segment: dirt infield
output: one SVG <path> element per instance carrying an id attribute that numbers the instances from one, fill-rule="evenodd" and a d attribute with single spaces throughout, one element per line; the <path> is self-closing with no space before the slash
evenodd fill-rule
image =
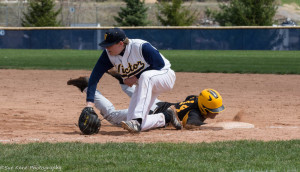
<path id="1" fill-rule="evenodd" d="M 85 95 L 76 88 L 66 84 L 68 79 L 80 76 L 88 76 L 91 71 L 77 70 L 60 71 L 38 70 L 0 70 L 1 81 L 0 86 L 0 143 L 56 142 L 87 142 L 92 143 L 97 142 L 101 143 L 110 142 L 187 142 L 191 143 L 198 142 L 208 142 L 230 140 L 281 140 L 300 139 L 300 75 L 288 75 L 230 74 L 178 73 L 176 83 L 172 92 L 164 94 L 158 97 L 162 100 L 173 102 L 182 101 L 187 95 L 198 94 L 203 88 L 213 88 L 219 91 L 223 97 L 226 110 L 215 119 L 205 121 L 208 123 L 230 121 L 238 121 L 254 124 L 255 128 L 220 130 L 185 130 L 177 131 L 172 128 L 162 128 L 134 135 L 130 134 L 121 128 L 113 126 L 103 119 L 100 134 L 89 136 L 81 135 L 75 124 L 82 109 L 85 105 Z M 127 108 L 130 99 L 122 92 L 117 81 L 105 74 L 97 88 L 110 100 L 114 103 L 117 109 Z"/>

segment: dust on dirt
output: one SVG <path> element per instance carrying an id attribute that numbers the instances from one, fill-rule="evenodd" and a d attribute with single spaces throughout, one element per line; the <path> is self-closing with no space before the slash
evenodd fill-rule
<path id="1" fill-rule="evenodd" d="M 187 95 L 198 94 L 202 89 L 211 88 L 218 90 L 222 95 L 226 109 L 213 120 L 208 118 L 207 123 L 229 121 L 238 121 L 254 124 L 255 128 L 250 129 L 212 130 L 184 130 L 178 131 L 170 127 L 157 129 L 133 135 L 122 129 L 112 125 L 102 119 L 102 125 L 99 133 L 91 136 L 82 135 L 76 125 L 81 111 L 85 105 L 85 95 L 79 91 L 76 87 L 67 85 L 67 81 L 71 78 L 90 75 L 90 71 L 82 70 L 67 70 L 63 71 L 47 70 L 0 70 L 1 81 L 0 86 L 0 143 L 58 142 L 86 142 L 90 143 L 123 142 L 140 142 L 144 143 L 161 142 L 186 142 L 190 143 L 201 142 L 209 142 L 229 140 L 283 140 L 300 139 L 300 75 L 247 74 L 189 73 L 176 73 L 177 77 L 175 87 L 171 92 L 163 94 L 158 98 L 164 101 L 175 102 L 184 100 Z M 130 99 L 122 91 L 117 81 L 105 73 L 97 88 L 119 109 L 127 108 Z"/>
<path id="2" fill-rule="evenodd" d="M 243 116 L 246 115 L 245 112 L 245 110 L 241 110 L 233 117 L 233 121 L 240 121 L 238 122 L 242 121 Z"/>

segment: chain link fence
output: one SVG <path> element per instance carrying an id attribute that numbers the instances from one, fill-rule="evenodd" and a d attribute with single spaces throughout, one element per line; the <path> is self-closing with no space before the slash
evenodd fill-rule
<path id="1" fill-rule="evenodd" d="M 103 26 L 113 26 L 117 24 L 114 19 L 114 16 L 117 16 L 119 11 L 120 11 L 120 7 L 126 7 L 125 2 L 121 1 L 116 1 L 112 0 L 108 1 L 98 0 L 91 1 L 91 0 L 60 0 L 56 1 L 56 5 L 55 10 L 62 8 L 62 12 L 57 16 L 57 21 L 61 21 L 61 26 L 75 26 L 79 25 L 86 26 L 92 25 Z M 0 26 L 13 27 L 18 27 L 22 26 L 22 20 L 24 16 L 23 14 L 26 13 L 29 4 L 29 0 L 16 0 L 12 1 L 6 0 L 0 0 Z M 148 8 L 148 20 L 152 22 L 152 25 L 156 26 L 160 25 L 155 16 L 156 11 L 155 4 L 145 4 Z"/>
<path id="2" fill-rule="evenodd" d="M 57 21 L 61 21 L 61 26 L 69 26 L 79 24 L 88 24 L 108 26 L 112 26 L 116 24 L 113 17 L 117 15 L 119 10 L 121 6 L 126 5 L 120 2 L 107 3 L 109 2 L 98 3 L 96 2 L 74 1 L 66 1 L 62 0 L 60 1 L 56 1 L 56 5 L 55 10 L 62 8 L 62 12 L 57 16 Z M 28 1 L 21 1 L 23 0 L 6 2 L 6 0 L 0 0 L 0 26 L 13 27 L 20 27 L 22 24 L 22 20 L 27 10 L 29 4 Z"/>
<path id="3" fill-rule="evenodd" d="M 21 26 L 21 21 L 23 16 L 24 6 L 27 2 L 28 1 L 15 1 L 4 0 L 0 1 L 0 26 Z"/>

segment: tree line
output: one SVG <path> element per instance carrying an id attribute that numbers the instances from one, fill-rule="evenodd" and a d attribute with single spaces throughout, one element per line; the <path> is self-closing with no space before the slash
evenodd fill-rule
<path id="1" fill-rule="evenodd" d="M 273 19 L 277 11 L 278 5 L 276 0 L 228 0 L 219 2 L 219 10 L 212 10 L 206 7 L 205 16 L 216 22 L 221 26 L 270 26 L 274 22 Z M 200 12 L 196 10 L 191 11 L 192 1 L 189 7 L 183 7 L 183 0 L 160 0 L 155 3 L 159 12 L 155 13 L 158 20 L 163 26 L 192 26 Z M 61 26 L 61 21 L 57 21 L 57 17 L 61 12 L 61 8 L 57 10 L 54 10 L 55 4 L 55 0 L 31 0 L 29 4 L 28 9 L 22 20 L 22 26 L 26 27 Z M 145 0 L 123 0 L 126 4 L 125 8 L 121 6 L 117 16 L 114 16 L 114 20 L 117 22 L 117 26 L 147 26 L 151 22 L 147 20 L 147 13 L 148 9 L 145 4 Z"/>

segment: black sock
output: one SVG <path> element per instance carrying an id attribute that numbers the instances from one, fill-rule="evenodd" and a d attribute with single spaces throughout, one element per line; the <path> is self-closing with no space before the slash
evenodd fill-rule
<path id="1" fill-rule="evenodd" d="M 138 119 L 133 119 L 139 122 L 139 124 L 142 124 L 142 118 L 136 118 Z"/>
<path id="2" fill-rule="evenodd" d="M 107 70 L 106 73 L 112 76 L 118 80 L 120 84 L 124 84 L 124 82 L 122 78 L 121 74 L 117 73 L 109 73 Z"/>
<path id="3" fill-rule="evenodd" d="M 171 115 L 169 115 L 166 111 L 164 112 L 163 113 L 165 117 L 165 122 L 166 124 L 170 122 L 171 122 Z"/>

